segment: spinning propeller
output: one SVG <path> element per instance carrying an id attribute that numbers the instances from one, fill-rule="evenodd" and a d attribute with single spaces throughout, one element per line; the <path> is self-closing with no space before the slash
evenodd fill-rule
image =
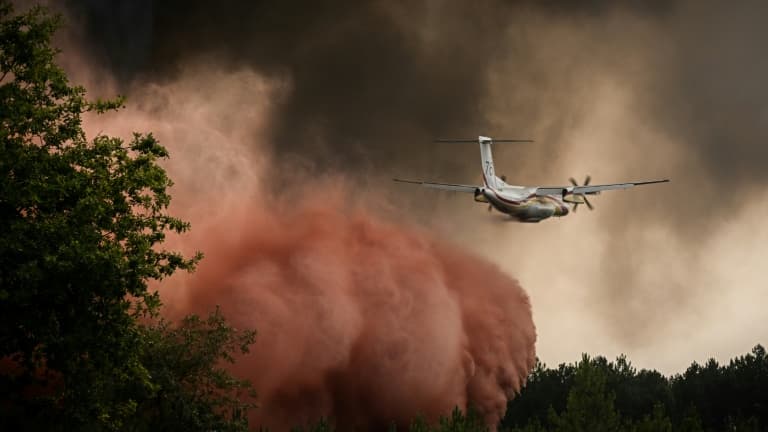
<path id="1" fill-rule="evenodd" d="M 573 203 L 573 211 L 575 212 L 579 204 L 585 204 L 591 210 L 595 209 L 591 203 L 590 203 L 585 194 L 574 194 L 572 198 L 568 202 Z M 575 179 L 571 176 L 569 179 L 573 186 L 577 187 L 580 186 L 588 186 L 591 180 L 591 175 L 586 175 L 583 185 L 579 185 Z"/>

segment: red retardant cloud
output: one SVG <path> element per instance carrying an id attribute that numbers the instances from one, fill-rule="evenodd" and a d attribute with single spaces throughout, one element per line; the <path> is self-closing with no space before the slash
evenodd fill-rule
<path id="1" fill-rule="evenodd" d="M 237 212 L 223 212 L 209 228 L 195 227 L 189 237 L 206 255 L 195 274 L 190 275 L 169 305 L 171 315 L 189 312 L 206 313 L 218 304 L 233 326 L 257 329 L 257 340 L 249 355 L 239 358 L 234 368 L 237 375 L 252 380 L 258 393 L 258 403 L 251 420 L 253 426 L 264 425 L 279 431 L 323 417 L 331 418 L 341 430 L 381 428 L 395 422 L 403 426 L 420 414 L 433 420 L 457 407 L 474 406 L 493 427 L 505 413 L 507 400 L 519 391 L 535 362 L 535 332 L 529 299 L 518 283 L 490 263 L 414 229 L 384 221 L 363 210 L 346 207 L 339 191 L 308 202 L 296 201 L 288 205 L 263 202 Z"/>

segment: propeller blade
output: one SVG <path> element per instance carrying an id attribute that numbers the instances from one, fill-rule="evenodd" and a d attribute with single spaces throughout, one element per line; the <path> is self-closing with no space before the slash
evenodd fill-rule
<path id="1" fill-rule="evenodd" d="M 599 192 L 587 192 L 583 193 L 575 194 L 573 199 L 568 202 L 573 202 L 572 211 L 576 212 L 579 204 L 585 204 L 590 210 L 594 210 L 594 206 L 588 201 L 586 194 L 592 194 L 596 195 Z M 586 175 L 584 182 L 582 186 L 588 186 L 591 181 L 591 175 Z M 570 177 L 569 180 L 573 186 L 578 187 L 580 186 L 573 177 Z"/>

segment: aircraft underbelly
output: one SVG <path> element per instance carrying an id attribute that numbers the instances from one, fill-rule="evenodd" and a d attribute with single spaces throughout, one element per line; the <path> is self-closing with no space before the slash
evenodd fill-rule
<path id="1" fill-rule="evenodd" d="M 502 197 L 497 194 L 487 194 L 486 198 L 496 209 L 522 222 L 537 222 L 555 215 L 559 208 L 556 204 L 548 200 L 539 198 L 525 199 L 517 201 L 504 197 Z"/>
<path id="2" fill-rule="evenodd" d="M 554 205 L 550 204 L 541 204 L 538 203 L 525 206 L 520 206 L 517 208 L 513 208 L 510 214 L 521 220 L 527 221 L 536 220 L 536 221 L 548 218 L 553 215 L 555 210 Z"/>

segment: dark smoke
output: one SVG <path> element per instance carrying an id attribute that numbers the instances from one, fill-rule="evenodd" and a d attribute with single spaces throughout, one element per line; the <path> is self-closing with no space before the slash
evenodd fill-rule
<path id="1" fill-rule="evenodd" d="M 764 24 L 768 16 L 768 3 L 751 0 L 727 5 L 714 1 L 684 3 L 679 8 L 678 18 L 669 32 L 675 46 L 665 52 L 659 64 L 659 93 L 666 97 L 649 99 L 650 109 L 658 111 L 657 121 L 668 131 L 686 140 L 695 152 L 692 157 L 701 159 L 708 176 L 707 183 L 714 184 L 719 193 L 743 187 L 734 194 L 722 193 L 723 198 L 729 204 L 739 200 L 742 192 L 752 192 L 749 188 L 756 183 L 763 184 L 768 177 L 768 172 L 765 168 L 768 157 L 768 89 L 762 78 L 768 75 L 768 61 L 761 41 L 768 37 L 768 30 Z"/>
<path id="2" fill-rule="evenodd" d="M 478 101 L 485 91 L 482 67 L 499 49 L 498 31 L 504 26 L 504 9 L 458 4 L 449 7 L 427 3 L 400 6 L 379 2 L 249 2 L 225 1 L 215 7 L 204 1 L 122 2 L 122 9 L 105 9 L 100 2 L 73 1 L 69 11 L 90 30 L 85 39 L 92 46 L 93 57 L 120 74 L 138 79 L 171 80 L 190 62 L 205 58 L 226 68 L 249 67 L 266 76 L 288 77 L 293 88 L 278 110 L 270 131 L 277 154 L 295 154 L 310 160 L 323 157 L 322 172 L 337 167 L 362 173 L 371 165 L 398 163 L 404 151 L 413 150 L 412 157 L 424 161 L 425 155 L 415 143 L 425 143 L 438 134 L 466 134 L 485 127 Z M 123 42 L 138 40 L 148 50 L 122 50 Z M 101 38 L 107 26 L 110 34 L 124 34 L 122 41 Z M 127 27 L 120 24 L 132 20 L 141 24 L 137 27 Z"/>
<path id="3" fill-rule="evenodd" d="M 119 76 L 118 85 L 126 88 L 134 80 L 164 81 L 177 77 L 190 61 L 207 60 L 220 63 L 223 69 L 250 68 L 266 76 L 289 77 L 292 88 L 278 110 L 270 131 L 277 154 L 298 153 L 310 159 L 319 155 L 335 158 L 341 168 L 358 173 L 374 162 L 380 168 L 383 161 L 396 167 L 413 157 L 427 161 L 435 148 L 427 142 L 438 136 L 474 136 L 492 126 L 484 107 L 489 98 L 488 73 L 502 61 L 522 84 L 537 86 L 536 77 L 525 76 L 536 62 L 534 49 L 541 48 L 540 35 L 564 23 L 575 23 L 579 33 L 602 34 L 603 39 L 578 47 L 574 74 L 587 67 L 601 74 L 618 72 L 606 68 L 606 61 L 615 66 L 639 58 L 655 64 L 637 115 L 681 138 L 705 160 L 706 168 L 729 186 L 753 175 L 763 175 L 765 134 L 766 89 L 758 83 L 768 70 L 768 61 L 761 55 L 768 7 L 757 0 L 727 6 L 721 2 L 605 1 L 500 1 L 477 4 L 447 1 L 426 1 L 402 5 L 370 1 L 280 2 L 224 0 L 213 7 L 206 1 L 115 1 L 107 5 L 97 0 L 67 0 L 67 8 L 94 60 Z M 641 32 L 611 35 L 604 32 L 619 11 L 627 19 L 646 20 L 659 37 L 651 40 Z M 531 117 L 522 106 L 508 120 L 521 126 L 514 133 L 528 135 L 532 129 L 513 117 L 524 117 L 535 123 L 542 115 Z M 513 101 L 520 99 L 520 91 L 503 96 Z M 547 116 L 563 109 L 549 106 Z"/>
<path id="4" fill-rule="evenodd" d="M 525 2 L 488 2 L 478 3 L 432 1 L 401 3 L 366 1 L 308 2 L 256 2 L 224 0 L 214 7 L 207 1 L 118 1 L 119 7 L 105 7 L 97 0 L 69 0 L 70 11 L 88 30 L 86 38 L 96 59 L 122 76 L 155 80 L 173 79 L 188 62 L 206 58 L 227 68 L 249 67 L 264 75 L 290 77 L 292 90 L 279 108 L 270 131 L 277 155 L 296 154 L 309 159 L 323 158 L 322 172 L 337 168 L 361 174 L 374 164 L 377 168 L 401 167 L 406 159 L 422 169 L 432 161 L 431 139 L 442 136 L 472 136 L 490 127 L 482 109 L 487 93 L 487 68 L 506 55 L 504 33 Z M 557 13 L 583 12 L 591 16 L 610 8 L 611 2 L 591 1 L 583 2 L 542 2 L 543 9 Z M 464 168 L 454 160 L 445 159 L 449 171 Z M 652 2 L 637 2 L 639 10 L 655 10 Z M 516 134 L 529 134 L 531 128 L 523 127 Z M 523 68 L 528 59 L 514 62 Z"/>

